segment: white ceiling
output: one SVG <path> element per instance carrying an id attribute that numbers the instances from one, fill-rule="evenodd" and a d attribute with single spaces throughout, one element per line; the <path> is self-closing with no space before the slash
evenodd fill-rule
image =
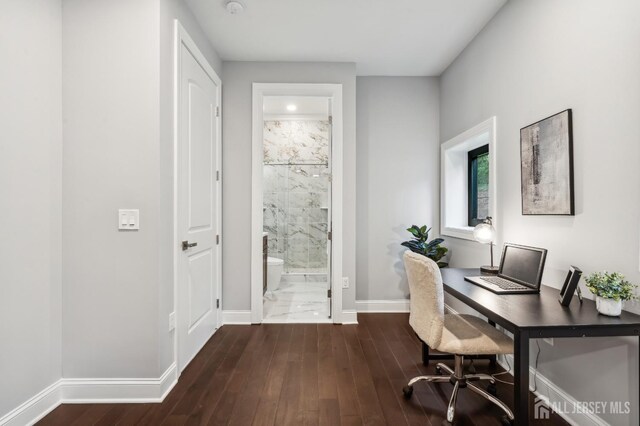
<path id="1" fill-rule="evenodd" d="M 204 29 L 222 60 L 233 61 L 309 61 L 356 62 L 358 75 L 404 75 L 439 76 L 465 47 L 506 2 L 506 0 L 238 0 L 245 6 L 243 14 L 229 15 L 225 8 L 226 0 L 185 0 Z"/>

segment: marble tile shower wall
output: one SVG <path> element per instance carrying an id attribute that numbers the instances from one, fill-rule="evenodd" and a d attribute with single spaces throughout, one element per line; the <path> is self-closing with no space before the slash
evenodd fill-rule
<path id="1" fill-rule="evenodd" d="M 268 232 L 269 256 L 285 259 L 285 273 L 326 273 L 328 264 L 327 255 L 328 205 L 329 176 L 327 164 L 329 152 L 329 123 L 325 121 L 265 121 L 264 134 L 264 230 Z"/>

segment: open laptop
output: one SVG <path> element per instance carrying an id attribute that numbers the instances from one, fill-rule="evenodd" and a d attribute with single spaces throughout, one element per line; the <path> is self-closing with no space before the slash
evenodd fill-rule
<path id="1" fill-rule="evenodd" d="M 465 280 L 499 294 L 516 294 L 539 293 L 540 287 L 547 251 L 546 249 L 523 246 L 507 243 L 504 246 L 498 274 L 497 276 L 491 275 L 487 275 L 471 277 L 465 277 Z"/>

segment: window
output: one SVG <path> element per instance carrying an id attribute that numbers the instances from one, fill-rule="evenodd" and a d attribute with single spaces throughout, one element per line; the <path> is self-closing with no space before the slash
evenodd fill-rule
<path id="1" fill-rule="evenodd" d="M 445 142 L 441 146 L 441 219 L 440 231 L 441 235 L 469 240 L 473 240 L 473 229 L 479 222 L 489 216 L 496 217 L 496 170 L 495 166 L 496 144 L 496 118 L 492 117 Z"/>
<path id="2" fill-rule="evenodd" d="M 468 152 L 468 226 L 475 226 L 483 221 L 489 214 L 489 145 L 487 144 Z"/>

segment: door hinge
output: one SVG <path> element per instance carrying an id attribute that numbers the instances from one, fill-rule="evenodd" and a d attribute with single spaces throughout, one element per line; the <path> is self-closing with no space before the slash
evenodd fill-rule
<path id="1" fill-rule="evenodd" d="M 216 117 L 220 117 L 220 107 L 218 106 L 216 106 Z"/>
<path id="2" fill-rule="evenodd" d="M 332 239 L 332 231 L 328 231 L 328 233 L 327 237 L 330 242 Z"/>
<path id="3" fill-rule="evenodd" d="M 331 298 L 332 296 L 332 290 L 330 289 L 328 289 L 328 296 L 326 297 Z"/>
<path id="4" fill-rule="evenodd" d="M 220 170 L 216 171 L 216 181 L 219 181 L 220 179 L 220 171 L 218 171 Z"/>
<path id="5" fill-rule="evenodd" d="M 332 124 L 333 119 L 331 115 L 329 115 L 328 120 L 329 124 Z"/>
<path id="6" fill-rule="evenodd" d="M 216 307 L 217 309 L 220 308 L 220 299 L 216 299 Z"/>
<path id="7" fill-rule="evenodd" d="M 216 245 L 219 245 L 220 241 L 220 235 L 216 235 Z"/>

